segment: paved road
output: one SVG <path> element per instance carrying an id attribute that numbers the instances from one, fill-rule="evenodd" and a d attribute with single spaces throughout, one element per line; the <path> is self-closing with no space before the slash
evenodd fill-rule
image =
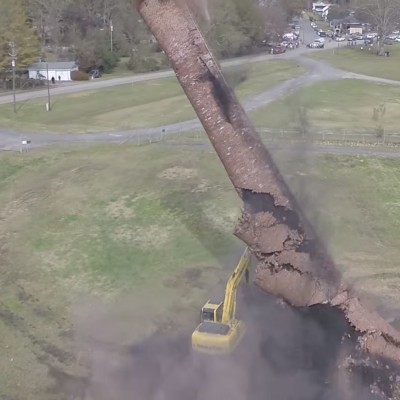
<path id="1" fill-rule="evenodd" d="M 400 85 L 400 81 L 394 81 L 347 72 L 335 68 L 322 61 L 308 58 L 302 55 L 307 51 L 319 51 L 303 47 L 293 50 L 281 55 L 261 55 L 241 58 L 225 61 L 223 66 L 233 66 L 270 59 L 292 59 L 296 60 L 308 69 L 308 73 L 287 81 L 269 90 L 255 96 L 245 101 L 243 105 L 248 112 L 266 105 L 280 97 L 296 90 L 305 85 L 319 81 L 350 78 L 355 79 L 361 79 L 395 85 Z M 104 142 L 117 143 L 141 140 L 148 138 L 188 131 L 201 127 L 198 118 L 165 126 L 114 132 L 105 132 L 94 134 L 69 134 L 34 132 L 23 133 L 7 129 L 0 129 L 0 151 L 19 151 L 21 147 L 21 140 L 25 138 L 32 140 L 31 147 L 40 147 L 52 144 L 83 143 L 99 143 Z M 113 86 L 130 82 L 137 82 L 174 76 L 173 71 L 162 71 L 164 72 L 150 73 L 132 77 L 128 77 L 77 84 L 59 88 L 53 90 L 53 94 L 68 93 Z M 316 35 L 307 21 L 301 21 L 302 26 L 304 42 L 307 43 L 315 39 Z M 44 95 L 39 92 L 23 94 L 33 99 Z M 330 48 L 338 46 L 336 42 L 327 42 L 325 47 Z M 4 98 L 0 98 L 0 103 L 8 102 L 4 95 Z"/>
<path id="2" fill-rule="evenodd" d="M 51 89 L 51 95 L 67 94 L 116 86 L 131 83 L 141 82 L 171 77 L 176 76 L 171 69 L 166 71 L 155 72 L 104 80 L 92 80 L 88 82 L 80 82 L 66 83 Z M 276 55 L 265 54 L 253 56 L 243 57 L 223 61 L 221 66 L 228 67 L 237 66 L 245 64 L 257 62 L 275 58 L 291 59 L 306 51 L 313 51 L 313 49 L 307 49 L 304 45 L 303 47 L 278 56 Z M 47 89 L 30 92 L 17 93 L 17 101 L 27 101 L 48 96 Z M 312 42 L 317 36 L 307 21 L 302 22 L 304 29 L 304 37 L 305 43 Z M 7 104 L 13 102 L 13 95 L 4 95 L 0 97 L 0 104 Z M 326 43 L 328 47 L 334 45 Z"/>

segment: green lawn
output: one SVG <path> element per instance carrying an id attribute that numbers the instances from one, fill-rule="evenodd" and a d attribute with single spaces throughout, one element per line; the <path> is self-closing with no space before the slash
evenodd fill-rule
<path id="1" fill-rule="evenodd" d="M 195 327 L 200 307 L 230 273 L 234 259 L 229 253 L 238 243 L 231 234 L 239 209 L 239 203 L 215 154 L 178 150 L 169 150 L 155 145 L 147 147 L 102 146 L 67 150 L 45 150 L 22 155 L 0 154 L 0 194 L 1 214 L 0 229 L 1 247 L 0 344 L 2 355 L 0 363 L 0 376 L 5 377 L 0 386 L 0 398 L 61 399 L 45 392 L 53 381 L 48 375 L 48 367 L 78 376 L 82 373 L 69 333 L 72 321 L 101 318 L 111 306 L 116 321 L 112 328 L 99 333 L 103 341 L 121 345 L 136 342 L 173 322 L 175 326 Z M 98 338 L 95 328 L 77 325 L 77 336 L 85 329 Z"/>
<path id="2" fill-rule="evenodd" d="M 252 118 L 257 126 L 261 128 L 272 128 L 277 130 L 298 128 L 302 125 L 299 110 L 305 109 L 307 123 L 313 128 L 319 129 L 336 130 L 343 129 L 355 132 L 376 132 L 378 124 L 373 118 L 373 109 L 384 103 L 386 107 L 386 112 L 382 120 L 386 132 L 399 132 L 398 116 L 400 115 L 400 87 L 374 83 L 358 80 L 341 80 L 339 81 L 329 81 L 321 82 L 302 88 L 294 94 L 276 101 L 267 106 L 252 113 Z"/>
<path id="3" fill-rule="evenodd" d="M 400 270 L 398 262 L 400 255 L 398 240 L 400 236 L 400 164 L 398 159 L 389 159 L 362 157 L 358 156 L 350 157 L 328 155 L 318 157 L 306 155 L 299 150 L 294 153 L 284 152 L 279 156 L 281 166 L 294 192 L 319 233 L 331 251 L 346 281 L 354 285 L 355 289 L 375 300 L 377 304 L 398 309 L 400 298 Z"/>
<path id="4" fill-rule="evenodd" d="M 400 80 L 400 44 L 394 44 L 385 47 L 390 51 L 390 57 L 378 57 L 375 52 L 370 52 L 365 50 L 361 50 L 360 47 L 349 47 L 345 46 L 338 48 L 316 52 L 307 56 L 323 60 L 338 68 L 349 71 L 361 74 L 395 80 Z"/>
<path id="5" fill-rule="evenodd" d="M 170 327 L 173 332 L 194 329 L 200 306 L 209 296 L 220 291 L 242 246 L 231 234 L 240 204 L 215 154 L 198 146 L 184 149 L 173 142 L 141 147 L 108 145 L 40 150 L 27 153 L 0 153 L 0 236 L 1 240 L 0 343 L 2 354 L 0 361 L 0 398 L 43 400 L 63 399 L 60 393 L 67 381 L 68 392 L 75 389 L 86 372 L 84 365 L 90 345 L 119 349 L 126 344 L 136 343 L 156 332 Z M 301 151 L 291 152 L 284 150 L 273 153 L 295 194 L 331 250 L 346 278 L 358 288 L 391 304 L 400 304 L 400 273 L 398 269 L 400 226 L 400 165 L 397 160 L 338 156 L 309 156 Z"/>
<path id="6" fill-rule="evenodd" d="M 14 115 L 11 105 L 0 106 L 0 126 L 32 131 L 73 132 L 92 132 L 158 126 L 194 118 L 195 114 L 175 77 L 119 86 L 98 90 L 53 97 L 53 109 L 50 113 L 45 111 L 45 105 L 46 99 L 37 99 L 18 105 L 19 109 L 18 114 Z M 281 82 L 305 72 L 304 68 L 291 61 L 274 60 L 267 62 L 262 62 L 232 69 L 227 72 L 236 82 L 239 75 L 247 78 L 236 87 L 239 97 L 243 99 L 253 94 L 259 93 Z"/>

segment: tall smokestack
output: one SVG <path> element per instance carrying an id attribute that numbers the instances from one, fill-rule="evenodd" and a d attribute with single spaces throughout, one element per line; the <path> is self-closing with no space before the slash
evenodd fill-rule
<path id="1" fill-rule="evenodd" d="M 318 239 L 300 209 L 278 169 L 234 93 L 225 81 L 219 64 L 213 56 L 190 11 L 190 7 L 185 0 L 135 0 L 138 10 L 167 56 L 183 89 L 197 114 L 236 191 L 243 201 L 242 215 L 234 233 L 249 246 L 257 259 L 256 283 L 265 291 L 280 297 L 293 306 L 301 307 L 324 303 L 340 308 L 351 325 L 364 335 L 361 344 L 364 350 L 400 362 L 400 334 L 375 312 L 369 310 L 348 290 L 325 247 Z"/>

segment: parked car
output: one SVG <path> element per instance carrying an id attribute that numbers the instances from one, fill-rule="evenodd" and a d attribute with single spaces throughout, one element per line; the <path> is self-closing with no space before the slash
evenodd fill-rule
<path id="1" fill-rule="evenodd" d="M 281 37 L 285 40 L 291 40 L 295 39 L 295 34 L 293 33 L 286 33 Z"/>
<path id="2" fill-rule="evenodd" d="M 93 69 L 90 73 L 90 75 L 92 79 L 101 78 L 102 76 L 102 74 L 100 70 L 98 69 Z"/>
<path id="3" fill-rule="evenodd" d="M 370 32 L 366 34 L 366 38 L 369 39 L 373 39 L 377 37 L 378 35 L 378 34 L 374 32 Z"/>
<path id="4" fill-rule="evenodd" d="M 321 30 L 320 30 L 316 33 L 321 37 L 326 37 L 327 35 L 327 33 L 325 31 Z"/>
<path id="5" fill-rule="evenodd" d="M 324 43 L 317 41 L 313 41 L 315 42 L 312 42 L 306 45 L 306 47 L 311 48 L 324 48 Z"/>
<path id="6" fill-rule="evenodd" d="M 325 39 L 322 37 L 315 39 L 314 42 L 325 43 Z"/>
<path id="7" fill-rule="evenodd" d="M 397 36 L 395 40 L 396 42 L 400 42 L 400 36 Z"/>
<path id="8" fill-rule="evenodd" d="M 271 54 L 281 54 L 286 52 L 286 47 L 280 45 L 276 45 L 271 48 Z"/>
<path id="9" fill-rule="evenodd" d="M 337 36 L 335 40 L 338 42 L 342 42 L 346 40 L 345 37 L 341 36 Z"/>

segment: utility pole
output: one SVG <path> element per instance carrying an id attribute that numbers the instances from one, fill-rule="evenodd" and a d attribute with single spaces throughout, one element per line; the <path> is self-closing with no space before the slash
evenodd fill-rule
<path id="1" fill-rule="evenodd" d="M 111 18 L 110 23 L 110 49 L 112 53 L 113 51 L 113 23 Z"/>
<path id="2" fill-rule="evenodd" d="M 46 62 L 46 66 L 47 80 L 47 86 L 48 98 L 48 102 L 47 111 L 51 112 L 51 106 L 50 89 L 49 72 L 48 66 L 48 62 Z"/>
<path id="3" fill-rule="evenodd" d="M 16 71 L 16 62 L 17 56 L 15 43 L 14 42 L 10 42 L 9 44 L 10 52 L 8 53 L 11 58 L 12 72 L 13 92 L 13 107 L 14 113 L 17 113 L 16 102 L 16 91 L 15 87 Z"/>

